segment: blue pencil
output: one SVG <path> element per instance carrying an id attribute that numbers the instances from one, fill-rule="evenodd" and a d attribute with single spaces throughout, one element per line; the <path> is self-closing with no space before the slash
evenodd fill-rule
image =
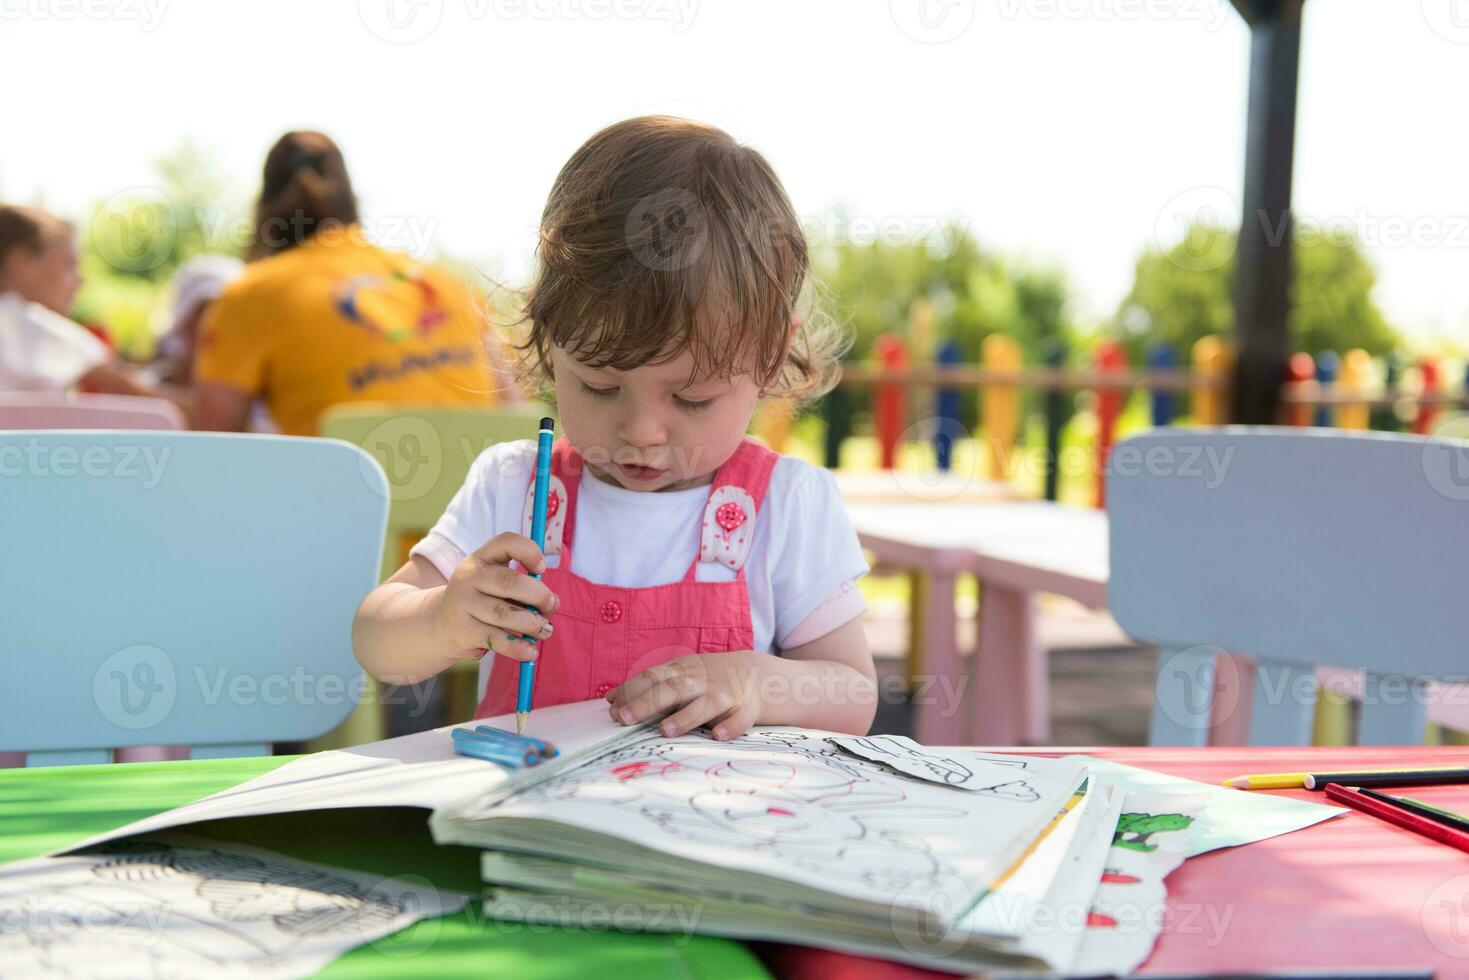
<path id="1" fill-rule="evenodd" d="M 518 734 L 501 729 L 486 725 L 477 725 L 473 730 L 477 733 L 488 737 L 497 738 L 510 743 L 519 745 L 528 744 L 537 750 L 543 760 L 558 757 L 559 751 L 553 744 L 531 736 Z"/>
<path id="2" fill-rule="evenodd" d="M 455 729 L 451 733 L 455 751 L 460 754 L 491 761 L 509 768 L 521 768 L 539 763 L 539 757 L 533 747 L 525 746 L 518 748 L 502 742 L 461 729 Z"/>
<path id="3" fill-rule="evenodd" d="M 544 417 L 540 421 L 532 518 L 532 537 L 538 548 L 544 552 L 554 424 L 552 418 Z M 524 734 L 532 706 L 532 696 L 535 673 L 535 661 L 521 661 L 519 668 L 516 719 L 517 734 Z M 534 638 L 526 637 L 532 644 L 536 642 Z M 541 576 L 537 574 L 535 578 L 539 580 Z"/>

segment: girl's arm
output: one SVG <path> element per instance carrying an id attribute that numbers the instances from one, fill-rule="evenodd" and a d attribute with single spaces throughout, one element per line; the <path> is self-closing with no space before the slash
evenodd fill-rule
<path id="1" fill-rule="evenodd" d="M 352 626 L 352 643 L 359 661 L 368 673 L 386 683 L 411 684 L 440 673 L 460 658 L 447 651 L 436 635 L 434 609 L 448 582 L 434 565 L 425 558 L 415 555 L 386 581 L 371 592 L 359 606 Z"/>
<path id="2" fill-rule="evenodd" d="M 788 725 L 862 735 L 868 734 L 877 708 L 876 670 L 862 622 L 859 617 L 808 643 L 782 651 L 780 657 L 767 657 L 763 672 L 785 682 L 780 684 L 767 680 L 763 685 L 761 710 L 756 724 Z"/>
<path id="3" fill-rule="evenodd" d="M 519 660 L 533 659 L 536 647 L 521 637 L 527 635 L 545 638 L 552 632 L 547 619 L 525 608 L 526 604 L 553 614 L 560 603 L 543 583 L 509 567 L 512 559 L 531 571 L 543 571 L 545 560 L 533 541 L 521 535 L 508 533 L 496 536 L 462 562 L 447 581 L 432 562 L 417 554 L 361 602 L 353 622 L 352 641 L 358 660 L 370 674 L 389 684 L 412 684 L 436 675 L 461 659 L 478 659 L 485 649 Z"/>

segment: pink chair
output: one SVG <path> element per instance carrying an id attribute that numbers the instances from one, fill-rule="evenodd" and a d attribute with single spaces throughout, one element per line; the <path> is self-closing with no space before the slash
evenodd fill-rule
<path id="1" fill-rule="evenodd" d="M 55 392 L 0 393 L 0 429 L 117 429 L 140 430 L 182 430 L 188 428 L 183 413 L 172 403 L 164 399 L 121 395 L 75 394 Z"/>
<path id="2" fill-rule="evenodd" d="M 182 430 L 187 428 L 185 416 L 174 404 L 164 399 L 123 395 L 75 394 L 60 392 L 0 392 L 0 430 L 54 429 Z M 160 746 L 142 746 L 116 750 L 115 757 L 119 762 L 154 761 L 188 758 L 188 747 Z M 24 753 L 0 753 L 0 769 L 24 766 Z"/>

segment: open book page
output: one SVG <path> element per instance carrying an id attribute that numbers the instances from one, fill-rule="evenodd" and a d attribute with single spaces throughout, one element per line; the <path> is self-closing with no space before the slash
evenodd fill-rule
<path id="1" fill-rule="evenodd" d="M 439 842 L 498 847 L 609 866 L 639 868 L 647 861 L 694 876 L 709 868 L 723 869 L 720 880 L 772 880 L 872 907 L 905 907 L 946 922 L 962 914 L 1023 851 L 1086 777 L 1082 763 L 1041 774 L 1021 769 L 1003 794 L 965 792 L 908 778 L 829 746 L 826 732 L 759 727 L 745 736 L 719 743 L 699 734 L 627 744 L 509 797 L 497 789 L 435 813 L 430 824 Z"/>
<path id="2" fill-rule="evenodd" d="M 461 908 L 470 896 L 415 883 L 406 876 L 389 878 L 307 862 L 257 848 L 167 833 L 137 840 L 104 844 L 79 854 L 17 861 L 0 868 L 0 906 L 25 913 L 12 915 L 0 940 L 5 976 L 231 977 L 267 980 L 313 974 L 352 948 L 381 939 L 421 919 L 449 914 Z"/>
<path id="3" fill-rule="evenodd" d="M 561 754 L 554 759 L 523 770 L 509 771 L 486 761 L 455 754 L 449 730 L 484 723 L 514 731 L 513 714 L 346 748 L 307 755 L 239 785 L 194 802 L 100 834 L 65 849 L 69 851 L 125 836 L 210 820 L 319 809 L 358 807 L 405 806 L 433 809 L 500 787 L 516 788 L 543 779 L 621 742 L 651 737 L 647 728 L 625 727 L 611 720 L 605 701 L 595 700 L 538 709 L 531 714 L 527 734 L 555 743 Z"/>

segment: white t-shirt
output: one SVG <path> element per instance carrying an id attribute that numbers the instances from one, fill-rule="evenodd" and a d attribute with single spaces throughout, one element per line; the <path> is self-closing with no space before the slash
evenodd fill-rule
<path id="1" fill-rule="evenodd" d="M 860 615 L 866 606 L 854 582 L 869 570 L 831 473 L 784 455 L 776 462 L 756 520 L 756 529 L 745 567 L 756 650 L 777 652 L 794 633 L 802 644 Z M 639 492 L 617 487 L 586 472 L 579 482 L 570 548 L 573 573 L 594 583 L 623 588 L 649 587 L 680 581 L 698 557 L 702 521 L 711 486 L 668 492 Z M 535 464 L 536 442 L 525 440 L 493 445 L 475 460 L 463 485 L 428 536 L 411 550 L 432 562 L 447 579 L 464 558 L 500 532 L 523 533 L 522 515 Z M 738 573 L 719 562 L 699 562 L 695 575 L 699 581 L 733 581 Z M 821 607 L 823 630 L 805 622 Z M 562 556 L 549 555 L 547 566 L 557 568 Z"/>
<path id="2" fill-rule="evenodd" d="M 109 360 L 111 355 L 106 346 L 83 327 L 39 304 L 25 300 L 15 292 L 0 293 L 0 391 L 61 391 L 71 388 L 91 369 Z"/>

